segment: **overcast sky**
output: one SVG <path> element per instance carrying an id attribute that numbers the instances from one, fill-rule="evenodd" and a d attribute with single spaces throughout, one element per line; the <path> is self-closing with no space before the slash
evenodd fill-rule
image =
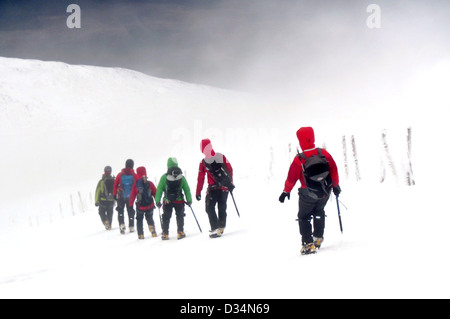
<path id="1" fill-rule="evenodd" d="M 268 86 L 285 90 L 309 88 L 314 84 L 347 83 L 347 90 L 356 78 L 371 76 L 373 81 L 385 80 L 387 89 L 390 81 L 399 81 L 415 69 L 450 56 L 450 1 L 446 0 L 369 0 L 175 0 L 160 1 L 126 0 L 12 0 L 0 2 L 0 56 L 62 61 L 70 63 L 131 68 L 152 75 L 227 88 L 264 89 Z M 81 6 L 81 29 L 68 29 L 66 8 L 71 2 Z M 380 4 L 381 11 L 381 29 L 368 29 L 366 22 L 368 17 L 367 8 L 370 3 Z"/>

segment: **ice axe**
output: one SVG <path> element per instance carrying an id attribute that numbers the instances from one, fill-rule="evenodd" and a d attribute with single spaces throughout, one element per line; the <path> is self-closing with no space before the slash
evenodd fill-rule
<path id="1" fill-rule="evenodd" d="M 191 206 L 192 205 L 190 205 L 186 202 L 185 201 L 186 206 L 187 204 L 191 210 L 191 212 L 192 212 L 198 226 L 201 233 L 202 233 L 202 229 L 201 228 L 194 212 Z"/>
<path id="2" fill-rule="evenodd" d="M 163 223 L 161 215 L 160 207 L 158 207 L 159 217 L 161 226 L 161 230 L 163 227 Z"/>
<path id="3" fill-rule="evenodd" d="M 230 191 L 231 196 L 236 209 L 237 213 L 240 219 L 240 214 L 234 198 L 232 191 Z"/>

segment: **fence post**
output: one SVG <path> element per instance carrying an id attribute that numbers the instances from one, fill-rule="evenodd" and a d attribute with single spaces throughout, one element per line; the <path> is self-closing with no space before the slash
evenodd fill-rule
<path id="1" fill-rule="evenodd" d="M 342 138 L 343 156 L 344 156 L 343 161 L 344 159 L 345 177 L 347 180 L 349 177 L 349 169 L 348 165 L 347 150 L 347 146 L 345 134 Z"/>
<path id="2" fill-rule="evenodd" d="M 387 143 L 386 135 L 386 130 L 383 130 L 382 133 L 382 143 L 384 150 L 385 156 L 388 162 L 388 164 L 391 169 L 391 171 L 397 181 L 398 179 L 398 177 L 396 169 Z"/>
<path id="3" fill-rule="evenodd" d="M 356 144 L 354 136 L 352 134 L 351 139 L 351 141 L 353 154 L 355 165 L 355 170 L 356 180 L 358 181 L 362 180 L 361 179 L 359 168 L 359 165 L 356 148 Z"/>
<path id="4" fill-rule="evenodd" d="M 408 167 L 407 174 L 406 179 L 407 177 L 407 182 L 408 186 L 412 186 L 415 185 L 415 181 L 413 175 L 412 162 L 411 158 L 412 138 L 412 129 L 413 128 L 409 127 L 407 129 L 407 149 Z"/>

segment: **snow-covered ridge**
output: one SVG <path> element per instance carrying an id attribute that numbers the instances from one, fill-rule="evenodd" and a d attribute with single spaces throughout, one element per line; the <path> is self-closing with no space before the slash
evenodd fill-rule
<path id="1" fill-rule="evenodd" d="M 146 110 L 161 111 L 170 108 L 175 112 L 187 105 L 194 103 L 201 104 L 207 102 L 220 103 L 220 97 L 232 95 L 229 91 L 167 79 L 156 78 L 135 71 L 118 68 L 108 68 L 78 65 L 70 65 L 59 62 L 49 62 L 0 57 L 0 104 L 2 131 L 13 125 L 25 126 L 35 128 L 57 128 L 64 127 L 66 120 L 81 126 L 92 125 L 93 120 L 97 121 L 105 112 L 123 114 L 135 114 Z"/>
<path id="2" fill-rule="evenodd" d="M 37 214 L 35 201 L 46 202 L 49 193 L 79 184 L 90 185 L 97 177 L 102 167 L 108 163 L 117 171 L 127 158 L 133 158 L 143 164 L 164 167 L 166 157 L 176 155 L 171 153 L 174 138 L 172 132 L 190 126 L 199 119 L 213 127 L 225 122 L 230 123 L 233 111 L 249 105 L 247 95 L 206 86 L 187 83 L 175 80 L 155 78 L 132 70 L 67 64 L 59 62 L 49 62 L 0 57 L 0 142 L 2 149 L 0 165 L 5 170 L 2 175 L 9 183 L 2 183 L 0 189 L 6 199 L 0 210 L 11 213 L 7 206 L 10 200 L 14 205 L 21 196 L 16 190 L 20 188 L 28 194 L 28 200 L 20 202 L 32 215 Z M 59 199 L 55 199 L 48 210 L 57 210 Z M 224 109 L 229 110 L 218 117 L 218 112 Z M 33 182 L 23 183 L 25 179 Z M 68 193 L 60 196 L 68 197 Z M 75 190 L 81 190 L 77 185 Z"/>

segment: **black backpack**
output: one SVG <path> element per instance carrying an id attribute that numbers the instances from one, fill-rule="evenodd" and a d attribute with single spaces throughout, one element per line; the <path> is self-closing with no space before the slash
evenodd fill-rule
<path id="1" fill-rule="evenodd" d="M 153 197 L 151 192 L 150 183 L 144 175 L 144 177 L 140 179 L 136 182 L 136 186 L 138 191 L 136 203 L 140 206 L 142 207 L 149 206 L 154 203 L 153 202 Z"/>
<path id="2" fill-rule="evenodd" d="M 232 178 L 226 167 L 225 163 L 218 163 L 214 160 L 211 162 L 207 161 L 203 158 L 203 162 L 205 166 L 207 171 L 208 171 L 212 174 L 215 181 L 215 185 L 217 189 L 223 186 L 227 188 L 228 188 L 228 190 L 232 191 L 235 187 L 232 182 Z"/>
<path id="3" fill-rule="evenodd" d="M 104 194 L 104 199 L 107 201 L 114 201 L 113 191 L 114 187 L 114 183 L 115 181 L 114 177 L 108 177 L 103 181 L 104 187 L 103 186 Z"/>
<path id="4" fill-rule="evenodd" d="M 182 171 L 179 167 L 170 167 L 167 172 L 166 175 L 166 186 L 165 195 L 166 199 L 170 201 L 174 201 L 178 200 L 183 197 L 181 186 L 183 176 Z"/>
<path id="5" fill-rule="evenodd" d="M 113 206 L 115 202 L 114 198 L 113 193 L 115 179 L 116 178 L 109 176 L 102 179 L 101 184 L 103 191 L 104 192 L 100 193 L 99 200 L 100 204 L 106 206 Z"/>
<path id="6" fill-rule="evenodd" d="M 330 174 L 330 167 L 328 162 L 326 158 L 322 153 L 322 149 L 318 148 L 317 149 L 318 154 L 308 157 L 303 153 L 301 153 L 298 155 L 300 159 L 305 161 L 305 165 L 301 160 L 303 173 L 306 181 L 306 186 L 310 191 L 310 195 L 315 198 L 323 198 L 329 196 L 332 186 L 332 182 Z"/>

